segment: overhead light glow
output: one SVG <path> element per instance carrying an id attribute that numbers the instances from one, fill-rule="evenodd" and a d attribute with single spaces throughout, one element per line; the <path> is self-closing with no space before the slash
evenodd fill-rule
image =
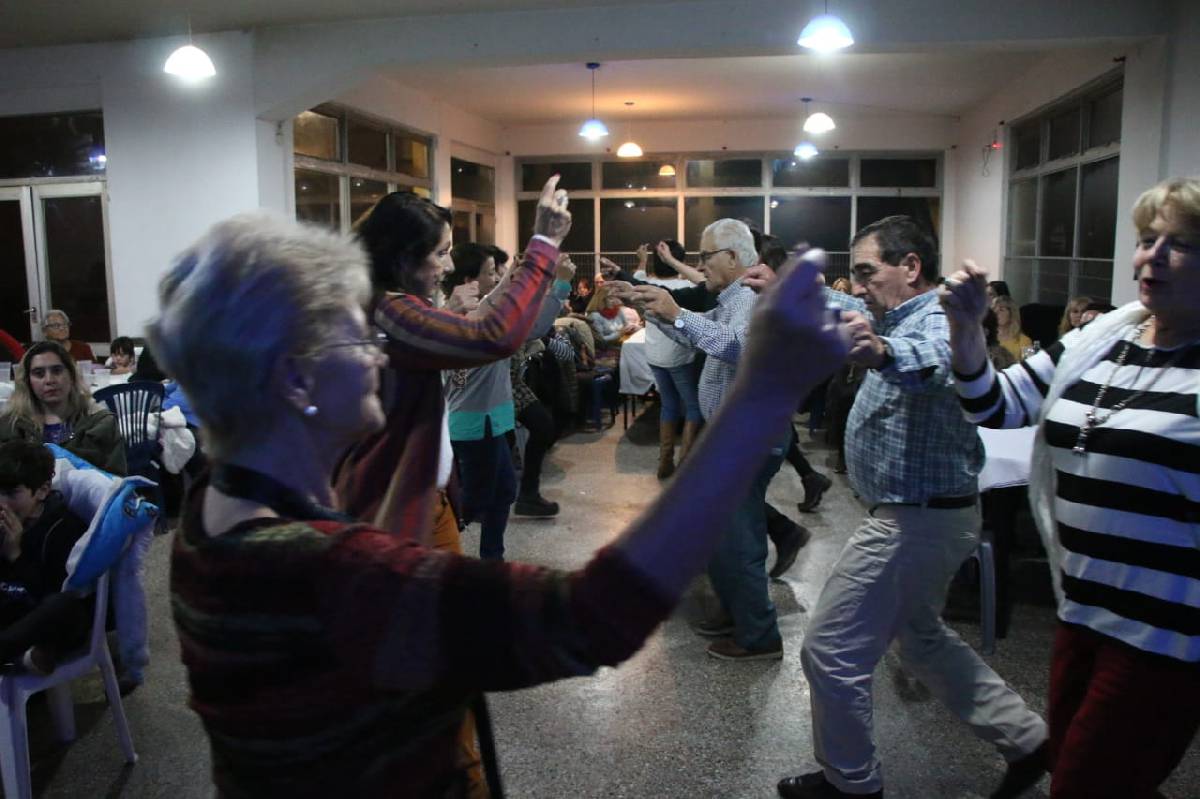
<path id="1" fill-rule="evenodd" d="M 803 29 L 797 42 L 801 46 L 819 52 L 833 52 L 847 47 L 855 43 L 849 27 L 836 15 L 822 14 L 812 19 Z"/>
<path id="2" fill-rule="evenodd" d="M 670 164 L 666 164 L 661 166 L 658 172 L 658 175 L 664 177 L 672 177 L 676 176 L 676 171 L 674 166 Z"/>
<path id="3" fill-rule="evenodd" d="M 794 155 L 802 160 L 806 161 L 811 159 L 818 155 L 818 149 L 812 142 L 804 141 L 797 145 L 794 151 Z"/>
<path id="4" fill-rule="evenodd" d="M 631 200 L 628 200 L 624 202 L 624 207 L 631 209 L 635 207 L 635 203 Z"/>
<path id="5" fill-rule="evenodd" d="M 635 141 L 627 141 L 621 145 L 617 151 L 617 156 L 624 158 L 633 158 L 640 157 L 644 154 L 642 149 Z"/>
<path id="6" fill-rule="evenodd" d="M 808 133 L 817 134 L 825 133 L 835 129 L 836 125 L 833 119 L 827 114 L 823 112 L 817 112 L 808 116 L 803 125 L 803 130 Z"/>
<path id="7" fill-rule="evenodd" d="M 187 82 L 197 82 L 215 76 L 216 70 L 210 57 L 203 50 L 189 43 L 177 49 L 169 56 L 164 66 L 164 72 L 178 77 Z"/>
<path id="8" fill-rule="evenodd" d="M 609 135 L 609 131 L 603 122 L 596 118 L 591 118 L 584 122 L 579 131 L 580 136 L 589 140 L 594 141 Z"/>

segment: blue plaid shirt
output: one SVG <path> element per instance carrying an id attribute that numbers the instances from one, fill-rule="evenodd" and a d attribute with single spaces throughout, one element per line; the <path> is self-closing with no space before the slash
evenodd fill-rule
<path id="1" fill-rule="evenodd" d="M 970 495 L 978 490 L 977 478 L 985 456 L 975 426 L 964 420 L 951 375 L 948 323 L 934 291 L 928 291 L 887 312 L 875 330 L 892 352 L 892 359 L 884 368 L 868 370 L 849 416 L 845 437 L 846 458 L 852 486 L 868 504 L 925 502 L 931 498 Z"/>

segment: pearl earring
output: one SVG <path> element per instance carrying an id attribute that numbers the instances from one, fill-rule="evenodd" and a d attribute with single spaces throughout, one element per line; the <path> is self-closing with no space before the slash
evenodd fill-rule
<path id="1" fill-rule="evenodd" d="M 305 407 L 303 411 L 303 415 L 310 418 L 315 417 L 319 413 L 319 409 L 316 405 L 310 404 Z"/>

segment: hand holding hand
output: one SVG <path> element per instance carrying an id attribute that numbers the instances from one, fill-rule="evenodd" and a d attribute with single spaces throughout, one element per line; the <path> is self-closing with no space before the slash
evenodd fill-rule
<path id="1" fill-rule="evenodd" d="M 620 272 L 620 268 L 616 263 L 604 256 L 600 256 L 599 261 L 599 266 L 600 272 L 607 280 Z"/>
<path id="2" fill-rule="evenodd" d="M 875 333 L 869 320 L 861 313 L 854 311 L 842 311 L 841 316 L 841 326 L 849 340 L 851 348 L 848 357 L 851 362 L 869 368 L 877 368 L 883 364 L 886 352 L 883 342 Z"/>
<path id="3" fill-rule="evenodd" d="M 661 287 L 649 285 L 640 285 L 632 288 L 631 298 L 634 303 L 644 308 L 646 312 L 652 314 L 663 321 L 672 324 L 678 316 L 681 310 L 674 300 L 669 291 Z"/>
<path id="4" fill-rule="evenodd" d="M 571 225 L 571 215 L 568 210 L 568 196 L 565 190 L 557 189 L 560 176 L 554 175 L 545 184 L 537 205 L 534 228 L 534 233 L 550 239 L 556 246 L 560 246 L 570 231 Z"/>
<path id="5" fill-rule="evenodd" d="M 776 274 L 770 267 L 764 264 L 759 264 L 748 268 L 743 278 L 743 284 L 748 286 L 753 289 L 756 293 L 760 294 L 776 280 Z"/>
<path id="6" fill-rule="evenodd" d="M 446 308 L 454 313 L 465 314 L 473 311 L 478 308 L 480 301 L 479 284 L 475 281 L 469 281 L 455 287 L 447 301 Z"/>
<path id="7" fill-rule="evenodd" d="M 562 280 L 570 283 L 573 279 L 576 272 L 576 267 L 569 255 L 564 253 L 559 256 L 556 266 L 555 275 L 555 280 Z"/>
<path id="8" fill-rule="evenodd" d="M 951 326 L 973 327 L 979 325 L 986 314 L 989 307 L 986 289 L 988 272 L 978 266 L 970 259 L 964 261 L 961 269 L 950 276 L 938 290 L 939 298 Z"/>
<path id="9" fill-rule="evenodd" d="M 655 250 L 660 260 L 670 265 L 674 264 L 676 260 L 672 254 L 669 247 L 665 241 L 659 241 L 656 246 Z"/>
<path id="10" fill-rule="evenodd" d="M 629 302 L 633 300 L 634 294 L 634 286 L 626 281 L 616 280 L 608 280 L 603 283 L 608 293 L 616 296 L 624 302 Z"/>

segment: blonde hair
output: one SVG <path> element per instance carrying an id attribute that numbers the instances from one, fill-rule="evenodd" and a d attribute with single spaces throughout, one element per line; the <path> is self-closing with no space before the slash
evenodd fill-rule
<path id="1" fill-rule="evenodd" d="M 1070 317 L 1073 312 L 1082 312 L 1092 301 L 1091 297 L 1083 296 L 1077 296 L 1069 301 L 1064 311 L 1062 318 L 1058 327 L 1058 334 L 1061 336 L 1075 329 L 1071 322 Z"/>
<path id="2" fill-rule="evenodd" d="M 69 377 L 70 385 L 66 398 L 67 410 L 63 421 L 74 426 L 91 412 L 93 404 L 89 388 L 78 380 L 76 363 L 67 350 L 55 341 L 42 341 L 34 344 L 27 350 L 20 363 L 20 373 L 15 383 L 14 390 L 0 418 L 0 429 L 14 429 L 19 419 L 32 424 L 40 440 L 44 427 L 45 407 L 32 390 L 30 365 L 34 357 L 49 353 L 58 357 Z"/>
<path id="3" fill-rule="evenodd" d="M 846 294 L 851 294 L 851 283 L 849 279 L 845 277 L 838 277 L 832 284 L 831 289 Z"/>
<path id="4" fill-rule="evenodd" d="M 593 293 L 592 297 L 585 310 L 585 313 L 589 314 L 602 311 L 606 308 L 609 296 L 609 287 L 602 283 Z"/>
<path id="5" fill-rule="evenodd" d="M 1133 206 L 1133 220 L 1138 233 L 1148 230 L 1157 216 L 1165 211 L 1169 211 L 1173 217 L 1172 221 L 1191 234 L 1200 233 L 1200 179 L 1194 178 L 1177 177 L 1163 181 L 1142 193 Z"/>
<path id="6" fill-rule="evenodd" d="M 1001 324 L 997 313 L 998 338 L 1002 340 L 1010 340 L 1019 338 L 1022 333 L 1020 312 L 1016 303 L 1011 297 L 1001 295 L 994 299 L 992 305 L 993 311 L 1003 305 L 1009 312 L 1009 323 Z"/>

